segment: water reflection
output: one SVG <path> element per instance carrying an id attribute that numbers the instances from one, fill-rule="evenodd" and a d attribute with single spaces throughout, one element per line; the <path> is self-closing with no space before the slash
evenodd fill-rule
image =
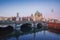
<path id="1" fill-rule="evenodd" d="M 49 31 L 53 33 L 60 34 L 60 30 L 54 29 L 49 29 Z"/>
<path id="2" fill-rule="evenodd" d="M 57 40 L 57 38 L 60 39 L 60 38 L 57 34 L 57 36 L 52 33 L 55 33 L 60 35 L 60 30 L 51 29 L 45 30 L 47 29 L 39 29 L 33 28 L 33 30 L 28 32 L 23 32 L 19 30 L 18 32 L 18 30 L 14 30 L 13 32 L 6 35 L 2 35 L 2 37 L 0 34 L 0 40 L 52 40 L 50 39 L 55 40 L 53 39 Z M 28 31 L 28 30 L 27 29 L 27 31 Z"/>
<path id="3" fill-rule="evenodd" d="M 34 27 L 34 40 L 36 40 L 36 31 Z"/>
<path id="4" fill-rule="evenodd" d="M 16 33 L 18 32 L 15 32 L 15 36 L 16 40 L 19 40 L 19 36 L 21 36 Z"/>
<path id="5" fill-rule="evenodd" d="M 10 33 L 8 34 L 0 35 L 0 40 L 8 40 L 8 35 L 9 37 Z"/>

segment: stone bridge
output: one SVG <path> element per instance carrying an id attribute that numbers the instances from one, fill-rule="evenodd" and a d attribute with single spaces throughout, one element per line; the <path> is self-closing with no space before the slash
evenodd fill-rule
<path id="1" fill-rule="evenodd" d="M 15 29 L 20 29 L 22 25 L 26 24 L 27 23 L 31 24 L 31 27 L 33 27 L 37 28 L 37 25 L 40 26 L 48 26 L 47 23 L 43 22 L 38 22 L 26 21 L 21 21 L 19 22 L 0 22 L 0 25 L 5 25 L 9 26 L 9 25 L 13 27 Z M 41 24 L 42 24 L 43 25 L 41 25 Z"/>

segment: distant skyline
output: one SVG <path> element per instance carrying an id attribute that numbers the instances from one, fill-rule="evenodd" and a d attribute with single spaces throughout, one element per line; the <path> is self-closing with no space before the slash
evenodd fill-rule
<path id="1" fill-rule="evenodd" d="M 60 0 L 0 0 L 0 16 L 11 17 L 12 16 L 16 16 L 16 15 L 18 12 L 20 17 L 25 16 L 30 16 L 32 14 L 36 14 L 34 13 L 38 10 L 41 14 L 42 13 L 45 18 L 53 17 L 52 12 L 51 14 L 53 8 L 54 13 L 53 11 L 55 17 L 59 19 L 60 19 Z"/>

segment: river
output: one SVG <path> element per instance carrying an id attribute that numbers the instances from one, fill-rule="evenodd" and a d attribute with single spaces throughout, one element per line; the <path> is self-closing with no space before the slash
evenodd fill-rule
<path id="1" fill-rule="evenodd" d="M 16 31 L 18 30 L 11 32 L 13 33 L 7 34 L 9 35 L 0 36 L 0 40 L 60 40 L 60 30 L 50 29 L 45 30 L 39 29 L 35 29 L 35 31 L 28 32 L 24 33 L 19 31 L 20 30 Z"/>

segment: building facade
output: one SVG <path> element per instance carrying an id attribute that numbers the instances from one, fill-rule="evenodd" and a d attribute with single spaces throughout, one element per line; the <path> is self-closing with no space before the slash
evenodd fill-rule
<path id="1" fill-rule="evenodd" d="M 32 13 L 31 18 L 33 21 L 42 21 L 43 18 L 42 13 L 38 12 L 40 11 L 35 11 L 37 12 L 33 15 Z"/>

